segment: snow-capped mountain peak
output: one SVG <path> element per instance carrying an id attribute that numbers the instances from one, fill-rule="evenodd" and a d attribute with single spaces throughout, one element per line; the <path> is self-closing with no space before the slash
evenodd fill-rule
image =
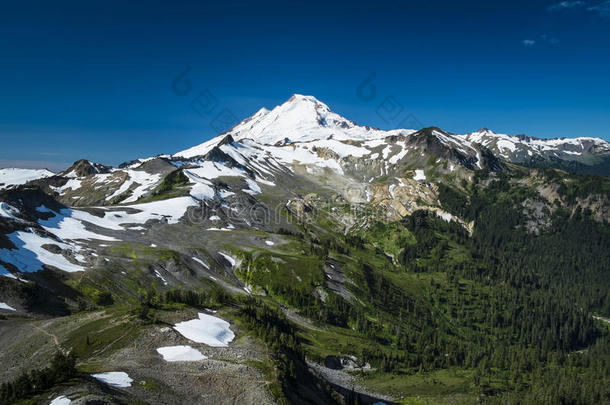
<path id="1" fill-rule="evenodd" d="M 354 123 L 332 112 L 327 105 L 321 102 L 314 97 L 295 94 L 282 104 L 266 112 L 262 109 L 249 119 L 241 122 L 228 132 L 237 140 L 245 138 L 250 138 L 262 144 L 273 144 L 282 143 L 287 140 L 291 142 L 318 139 L 327 139 L 332 135 L 341 136 L 343 131 L 355 127 Z"/>
<path id="2" fill-rule="evenodd" d="M 312 96 L 294 94 L 285 102 L 270 110 L 263 108 L 248 118 L 242 121 L 229 130 L 214 139 L 178 153 L 173 157 L 182 158 L 190 158 L 204 155 L 226 136 L 231 135 L 237 142 L 246 139 L 251 139 L 261 145 L 280 145 L 298 142 L 307 142 L 332 139 L 340 141 L 364 141 L 383 138 L 388 136 L 400 134 L 407 135 L 416 131 L 401 129 L 386 131 L 366 126 L 360 126 L 334 112 L 324 103 Z"/>

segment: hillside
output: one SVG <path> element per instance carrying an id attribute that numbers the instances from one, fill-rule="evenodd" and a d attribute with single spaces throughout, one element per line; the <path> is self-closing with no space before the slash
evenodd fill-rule
<path id="1" fill-rule="evenodd" d="M 438 128 L 382 130 L 359 125 L 336 114 L 315 97 L 295 95 L 277 108 L 263 109 L 213 139 L 174 154 L 134 159 L 115 168 L 81 159 L 63 173 L 17 169 L 0 169 L 0 276 L 0 361 L 7 365 L 0 373 L 0 402 L 47 403 L 59 397 L 103 403 L 342 403 L 524 403 L 610 404 L 610 182 L 606 169 L 610 156 L 610 144 L 598 138 L 544 139 L 498 134 L 486 129 L 460 136 Z"/>

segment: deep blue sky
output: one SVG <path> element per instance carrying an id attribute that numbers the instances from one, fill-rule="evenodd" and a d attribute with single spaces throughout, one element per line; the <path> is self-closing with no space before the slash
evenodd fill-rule
<path id="1" fill-rule="evenodd" d="M 225 107 L 241 120 L 263 106 L 272 107 L 286 100 L 293 93 L 310 94 L 327 103 L 333 110 L 359 123 L 386 128 L 397 127 L 402 117 L 412 113 L 423 126 L 434 125 L 459 134 L 485 126 L 500 132 L 546 137 L 597 136 L 610 140 L 610 0 L 477 2 L 433 1 L 343 3 L 305 1 L 171 2 L 79 1 L 0 2 L 0 166 L 60 168 L 81 157 L 109 164 L 161 153 L 173 153 L 208 139 L 217 133 L 210 122 Z M 211 117 L 201 117 L 189 106 L 197 92 L 207 90 L 219 101 Z M 377 106 L 390 96 L 404 107 L 401 117 L 386 122 L 376 112 Z M 192 92 L 182 97 L 172 92 L 172 81 L 189 66 Z M 372 101 L 357 98 L 357 87 L 373 72 L 376 92 Z"/>

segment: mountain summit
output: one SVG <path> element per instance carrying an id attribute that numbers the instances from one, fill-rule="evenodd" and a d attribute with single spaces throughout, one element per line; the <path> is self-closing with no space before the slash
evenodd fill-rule
<path id="1" fill-rule="evenodd" d="M 231 135 L 236 141 L 248 138 L 261 144 L 270 145 L 328 139 L 360 141 L 381 138 L 399 133 L 413 133 L 413 130 L 399 130 L 385 131 L 365 126 L 359 126 L 352 121 L 332 112 L 326 104 L 311 96 L 294 94 L 284 103 L 275 107 L 271 110 L 263 108 L 250 117 L 242 121 L 226 132 L 213 140 L 175 154 L 174 156 L 186 158 L 204 154 L 215 144 L 226 135 Z"/>
<path id="2" fill-rule="evenodd" d="M 324 103 L 313 96 L 294 94 L 286 102 L 271 109 L 262 108 L 254 114 L 240 122 L 226 132 L 211 140 L 175 154 L 175 158 L 188 159 L 206 154 L 229 134 L 236 141 L 250 139 L 260 145 L 274 146 L 319 141 L 360 142 L 380 140 L 394 136 L 409 136 L 420 132 L 410 129 L 383 130 L 361 125 L 334 112 Z M 455 135 L 439 129 L 431 132 L 440 142 L 457 149 L 463 154 L 465 150 L 472 154 L 473 147 L 490 149 L 496 155 L 511 162 L 526 164 L 556 164 L 567 161 L 570 167 L 587 172 L 590 167 L 610 158 L 610 144 L 602 139 L 589 137 L 553 139 L 541 139 L 521 135 L 513 136 L 494 132 L 485 127 L 477 131 L 462 135 Z"/>

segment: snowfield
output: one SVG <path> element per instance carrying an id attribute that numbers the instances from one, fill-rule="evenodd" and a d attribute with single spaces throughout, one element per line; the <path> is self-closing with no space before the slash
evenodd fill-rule
<path id="1" fill-rule="evenodd" d="M 105 373 L 92 374 L 92 378 L 93 377 L 102 382 L 110 386 L 124 388 L 131 387 L 132 380 L 127 373 L 123 372 L 103 372 Z"/>
<path id="2" fill-rule="evenodd" d="M 158 353 L 162 355 L 163 359 L 168 362 L 189 361 L 197 361 L 206 359 L 207 357 L 202 354 L 197 350 L 190 346 L 173 346 L 161 347 L 156 349 Z"/>
<path id="3" fill-rule="evenodd" d="M 20 272 L 35 272 L 41 269 L 44 264 L 52 266 L 68 272 L 75 272 L 85 270 L 83 266 L 69 261 L 62 255 L 58 253 L 53 253 L 41 246 L 48 244 L 56 245 L 65 250 L 76 251 L 73 247 L 65 243 L 58 242 L 53 239 L 40 236 L 32 232 L 19 231 L 8 235 L 8 238 L 18 249 L 0 249 L 0 260 L 13 265 L 18 268 Z"/>
<path id="4" fill-rule="evenodd" d="M 415 170 L 415 176 L 412 178 L 417 181 L 423 180 L 426 180 L 426 176 L 425 175 L 424 170 L 423 170 L 417 169 L 419 170 Z"/>
<path id="5" fill-rule="evenodd" d="M 174 329 L 188 339 L 198 343 L 203 343 L 213 347 L 227 347 L 229 343 L 233 340 L 235 336 L 234 332 L 230 330 L 230 324 L 224 320 L 214 316 L 198 313 L 199 318 L 193 320 L 181 322 L 175 325 Z"/>
<path id="6" fill-rule="evenodd" d="M 8 168 L 0 169 L 0 189 L 7 188 L 8 186 L 24 184 L 32 180 L 49 177 L 50 177 L 56 174 L 46 169 L 38 170 L 40 169 L 28 169 Z"/>

